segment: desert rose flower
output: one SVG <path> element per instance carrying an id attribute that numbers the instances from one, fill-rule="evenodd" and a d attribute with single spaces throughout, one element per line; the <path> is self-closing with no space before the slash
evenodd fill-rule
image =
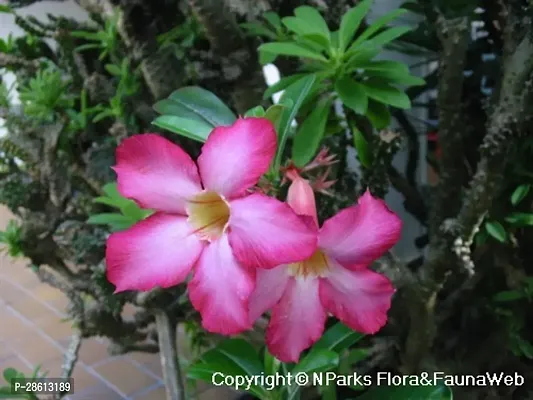
<path id="1" fill-rule="evenodd" d="M 375 198 L 367 191 L 359 200 L 357 205 L 346 208 L 325 222 L 319 232 L 318 246 L 312 256 L 303 258 L 298 262 L 281 265 L 269 270 L 257 270 L 256 288 L 250 299 L 250 323 L 258 319 L 266 310 L 273 309 L 266 335 L 266 342 L 270 352 L 283 362 L 297 362 L 302 351 L 308 348 L 322 336 L 328 312 L 332 314 L 349 327 L 361 333 L 375 333 L 385 325 L 394 289 L 388 278 L 369 269 L 369 265 L 389 249 L 399 240 L 401 231 L 401 220 L 389 210 L 383 201 Z M 291 183 L 287 200 L 293 209 L 313 224 L 318 224 L 313 189 L 307 181 L 298 176 Z"/>
<path id="2" fill-rule="evenodd" d="M 167 288 L 183 282 L 192 269 L 194 275 L 188 285 L 190 299 L 193 305 L 201 314 L 204 328 L 209 331 L 224 334 L 235 334 L 249 327 L 247 311 L 249 297 L 255 286 L 255 267 L 271 268 L 281 263 L 292 262 L 312 254 L 316 245 L 316 232 L 306 226 L 287 204 L 261 194 L 249 194 L 249 190 L 268 169 L 276 149 L 276 133 L 270 121 L 262 118 L 240 118 L 231 126 L 216 127 L 209 136 L 196 163 L 181 148 L 164 138 L 154 134 L 137 135 L 123 141 L 117 149 L 115 170 L 117 174 L 118 190 L 124 196 L 134 200 L 142 207 L 155 210 L 154 214 L 127 230 L 114 233 L 108 238 L 106 253 L 107 277 L 116 287 L 116 292 L 128 290 L 146 291 L 156 287 Z"/>

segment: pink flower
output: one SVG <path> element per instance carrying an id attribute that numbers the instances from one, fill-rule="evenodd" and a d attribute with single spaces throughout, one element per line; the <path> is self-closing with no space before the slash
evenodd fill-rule
<path id="1" fill-rule="evenodd" d="M 332 314 L 349 327 L 363 333 L 375 333 L 385 325 L 394 289 L 388 278 L 369 269 L 369 265 L 382 255 L 398 241 L 401 233 L 401 220 L 389 210 L 383 201 L 375 198 L 367 191 L 359 200 L 357 205 L 346 208 L 325 222 L 319 232 L 318 246 L 311 257 L 302 258 L 299 262 L 282 265 L 270 270 L 257 270 L 256 288 L 250 299 L 250 321 L 254 321 L 266 311 L 272 309 L 271 317 L 266 335 L 266 341 L 270 352 L 283 362 L 297 362 L 302 351 L 308 348 L 322 336 L 328 312 Z M 300 177 L 293 180 L 288 192 L 288 202 L 297 213 L 317 222 L 314 194 L 309 182 Z"/>
<path id="2" fill-rule="evenodd" d="M 117 150 L 117 164 L 114 168 L 118 177 L 118 190 L 123 196 L 133 199 L 142 207 L 156 210 L 155 214 L 124 231 L 114 233 L 108 238 L 106 254 L 107 277 L 116 287 L 116 292 L 131 290 L 147 291 L 155 287 L 167 288 L 183 282 L 193 269 L 193 276 L 188 286 L 191 303 L 202 315 L 203 325 L 206 330 L 223 334 L 234 334 L 248 328 L 248 299 L 255 286 L 255 267 L 271 268 L 281 263 L 292 262 L 311 254 L 316 246 L 316 231 L 307 227 L 287 204 L 260 194 L 248 194 L 248 190 L 267 171 L 276 149 L 276 134 L 273 126 L 267 119 L 257 118 L 238 119 L 232 126 L 223 126 L 213 129 L 196 163 L 179 147 L 156 134 L 142 134 L 124 140 Z"/>

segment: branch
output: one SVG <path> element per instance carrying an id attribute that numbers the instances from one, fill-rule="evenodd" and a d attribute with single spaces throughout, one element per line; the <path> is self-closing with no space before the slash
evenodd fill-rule
<path id="1" fill-rule="evenodd" d="M 470 29 L 469 19 L 465 17 L 450 19 L 440 17 L 437 22 L 439 37 L 443 47 L 443 53 L 441 58 L 440 67 L 441 74 L 438 87 L 437 105 L 439 109 L 439 143 L 442 153 L 439 168 L 439 180 L 436 196 L 429 223 L 430 230 L 437 230 L 445 218 L 455 215 L 460 206 L 462 184 L 465 175 L 464 164 L 462 160 L 464 152 L 463 147 L 463 140 L 465 135 L 464 122 L 461 109 L 465 62 L 469 39 Z"/>
<path id="2" fill-rule="evenodd" d="M 166 312 L 159 309 L 156 313 L 156 323 L 158 334 L 160 350 L 160 354 L 164 380 L 167 393 L 167 400 L 181 400 L 185 399 L 185 392 L 181 370 L 180 368 L 176 342 L 176 327 L 174 323 Z"/>
<path id="3" fill-rule="evenodd" d="M 0 68 L 10 67 L 16 69 L 26 68 L 32 71 L 39 69 L 39 64 L 38 60 L 28 60 L 24 58 L 15 56 L 10 54 L 2 53 L 0 51 Z"/>
<path id="4" fill-rule="evenodd" d="M 228 8 L 225 0 L 189 0 L 190 6 L 203 25 L 214 52 L 220 58 L 222 65 L 222 72 L 226 81 L 233 86 L 232 99 L 239 113 L 243 113 L 250 108 L 263 103 L 262 94 L 267 87 L 255 51 L 251 50 L 233 15 Z"/>

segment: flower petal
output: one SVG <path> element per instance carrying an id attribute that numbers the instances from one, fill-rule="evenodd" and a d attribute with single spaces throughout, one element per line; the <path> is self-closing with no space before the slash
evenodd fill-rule
<path id="1" fill-rule="evenodd" d="M 253 271 L 241 266 L 235 258 L 229 245 L 227 235 L 223 235 L 218 239 L 210 243 L 203 252 L 194 270 L 193 278 L 189 284 L 189 294 L 192 305 L 202 314 L 202 325 L 207 331 L 226 335 L 237 334 L 251 327 L 248 318 L 248 302 L 255 285 L 255 277 Z"/>
<path id="2" fill-rule="evenodd" d="M 111 234 L 107 241 L 106 253 L 107 275 L 108 280 L 116 286 L 116 292 L 132 290 L 148 291 L 158 286 L 164 288 L 173 286 L 183 281 L 200 255 L 204 246 L 194 234 L 185 217 L 160 213 L 156 213 L 125 231 L 116 232 Z"/>
<path id="3" fill-rule="evenodd" d="M 113 168 L 117 174 L 118 189 L 121 194 L 138 202 L 142 207 L 170 213 L 185 214 L 185 200 L 202 190 L 197 167 L 188 154 L 179 147 L 168 140 L 155 134 L 142 134 L 125 139 L 119 146 L 116 153 L 117 163 Z"/>
<path id="4" fill-rule="evenodd" d="M 207 190 L 214 191 L 228 198 L 232 198 L 244 194 L 247 189 L 255 185 L 259 179 L 268 169 L 276 150 L 277 144 L 277 139 L 274 127 L 270 121 L 264 118 L 240 118 L 233 125 L 216 127 L 210 134 L 197 161 L 204 186 Z"/>
<path id="5" fill-rule="evenodd" d="M 296 213 L 300 215 L 312 217 L 318 227 L 318 223 L 315 198 L 313 190 L 308 181 L 300 177 L 296 177 L 289 187 L 287 197 L 287 202 Z"/>
<path id="6" fill-rule="evenodd" d="M 263 269 L 257 269 L 256 274 L 256 287 L 250 298 L 249 309 L 249 319 L 252 324 L 264 313 L 274 307 L 281 298 L 286 287 L 289 279 L 288 269 L 286 265 L 282 265 L 269 270 Z"/>
<path id="7" fill-rule="evenodd" d="M 317 234 L 316 230 L 297 216 L 287 204 L 261 194 L 254 194 L 230 202 L 229 241 L 236 257 L 241 263 L 250 267 L 271 268 L 283 264 L 302 260 L 312 255 L 316 248 L 317 240 Z"/>
<path id="8" fill-rule="evenodd" d="M 388 209 L 383 200 L 375 198 L 367 191 L 359 200 L 357 205 L 346 208 L 324 223 L 319 234 L 319 247 L 346 267 L 353 265 L 368 265 L 380 257 L 400 239 L 402 223 L 398 216 Z"/>
<path id="9" fill-rule="evenodd" d="M 361 333 L 372 334 L 377 332 L 386 324 L 388 311 L 391 305 L 391 300 L 395 290 L 388 278 L 369 269 L 351 271 L 335 263 L 326 278 L 322 278 L 320 284 L 320 296 L 323 306 L 341 321 L 351 328 Z"/>
<path id="10" fill-rule="evenodd" d="M 319 297 L 319 280 L 315 278 L 291 278 L 279 303 L 274 307 L 266 334 L 266 341 L 269 351 L 282 362 L 298 362 L 301 352 L 309 347 L 320 338 L 324 330 L 327 315 Z"/>

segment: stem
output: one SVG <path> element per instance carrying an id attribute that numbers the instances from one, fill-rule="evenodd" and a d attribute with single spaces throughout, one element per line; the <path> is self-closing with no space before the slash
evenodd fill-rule
<path id="1" fill-rule="evenodd" d="M 176 326 L 167 312 L 162 310 L 157 310 L 155 316 L 159 341 L 161 362 L 162 366 L 164 379 L 167 395 L 167 400 L 185 400 L 185 393 L 182 375 L 180 370 L 176 340 Z"/>

